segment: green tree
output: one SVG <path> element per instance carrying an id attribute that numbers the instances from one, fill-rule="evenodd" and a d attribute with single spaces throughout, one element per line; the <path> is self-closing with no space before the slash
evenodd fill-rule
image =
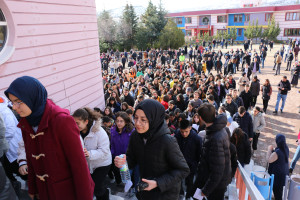
<path id="1" fill-rule="evenodd" d="M 125 8 L 124 8 L 122 17 L 118 25 L 118 29 L 117 34 L 118 36 L 119 46 L 123 48 L 124 49 L 132 49 L 135 44 L 135 38 L 137 30 L 137 26 L 138 22 L 137 21 L 138 19 L 133 6 L 131 5 L 126 4 Z"/>
<path id="2" fill-rule="evenodd" d="M 137 48 L 141 50 L 145 50 L 146 48 L 151 47 L 151 43 L 150 45 L 148 35 L 148 31 L 145 27 L 144 24 L 140 23 L 138 25 L 138 30 L 136 34 L 136 44 Z"/>
<path id="3" fill-rule="evenodd" d="M 145 12 L 142 16 L 141 20 L 148 32 L 148 41 L 150 41 L 146 43 L 150 43 L 152 47 L 153 45 L 158 38 L 161 32 L 166 24 L 167 20 L 165 18 L 166 13 L 161 4 L 160 3 L 159 9 L 159 11 L 155 5 L 154 6 L 151 0 L 150 0 L 147 8 Z"/>
<path id="4" fill-rule="evenodd" d="M 254 19 L 251 25 L 251 22 L 249 22 L 249 24 L 244 34 L 247 38 L 247 39 L 251 39 L 254 38 Z"/>
<path id="5" fill-rule="evenodd" d="M 234 38 L 232 39 L 236 40 L 237 36 L 237 28 L 235 27 L 233 28 L 228 29 L 230 30 L 229 33 L 229 38 L 228 39 Z"/>
<path id="6" fill-rule="evenodd" d="M 281 29 L 280 31 L 279 23 L 276 23 L 275 19 L 273 16 L 272 18 L 269 22 L 268 29 L 268 33 L 267 38 L 270 40 L 277 40 L 278 34 L 279 36 Z"/>
<path id="7" fill-rule="evenodd" d="M 117 41 L 116 30 L 116 23 L 109 12 L 105 10 L 104 10 L 99 14 L 97 22 L 98 24 L 99 41 L 99 46 L 106 46 L 101 44 L 100 45 L 101 41 L 102 43 L 106 43 L 109 47 L 109 48 L 113 48 L 113 45 L 115 45 Z"/>
<path id="8" fill-rule="evenodd" d="M 162 30 L 160 35 L 158 41 L 155 46 L 158 47 L 165 49 L 171 48 L 173 49 L 177 49 L 182 46 L 183 46 L 185 42 L 184 38 L 185 36 L 183 32 L 179 29 L 178 29 L 176 24 L 173 20 L 169 19 L 166 25 L 163 30 Z"/>

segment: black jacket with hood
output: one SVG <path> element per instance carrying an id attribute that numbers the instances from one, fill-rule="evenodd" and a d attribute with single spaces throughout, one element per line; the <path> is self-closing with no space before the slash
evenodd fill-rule
<path id="1" fill-rule="evenodd" d="M 218 115 L 212 125 L 206 128 L 206 134 L 203 146 L 203 150 L 202 155 L 198 169 L 197 179 L 194 186 L 201 189 L 205 196 L 208 196 L 218 189 L 225 189 L 231 181 L 231 166 L 230 143 L 229 138 L 227 132 L 225 128 L 227 123 L 227 119 L 225 115 Z"/>
<path id="2" fill-rule="evenodd" d="M 150 99 L 146 99 L 139 104 L 136 108 L 136 110 L 140 109 L 143 110 L 149 122 L 149 129 L 146 133 L 140 134 L 136 131 L 131 135 L 127 152 L 126 154 L 129 167 L 131 169 L 137 165 L 139 165 L 140 177 L 150 180 L 156 180 L 158 187 L 150 191 L 144 191 L 137 193 L 137 198 L 145 200 L 171 200 L 178 199 L 179 197 L 180 188 L 182 179 L 186 178 L 190 171 L 188 166 L 180 150 L 177 142 L 175 138 L 169 135 L 170 131 L 164 121 L 165 113 L 164 107 L 157 101 Z"/>

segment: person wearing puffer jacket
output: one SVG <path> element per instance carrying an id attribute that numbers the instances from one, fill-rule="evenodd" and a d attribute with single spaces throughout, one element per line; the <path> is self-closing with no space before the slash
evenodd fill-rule
<path id="1" fill-rule="evenodd" d="M 86 157 L 91 175 L 92 178 L 95 183 L 94 195 L 96 196 L 97 200 L 109 200 L 109 190 L 104 187 L 104 181 L 112 163 L 112 159 L 110 149 L 110 144 L 109 139 L 106 132 L 101 126 L 100 114 L 94 111 L 89 108 L 84 108 L 82 109 L 78 109 L 74 112 L 73 117 L 80 131 L 80 134 L 84 142 L 84 153 Z"/>
<path id="2" fill-rule="evenodd" d="M 252 145 L 253 151 L 256 150 L 257 150 L 257 145 L 259 136 L 262 130 L 265 128 L 266 124 L 264 116 L 265 115 L 262 111 L 260 107 L 255 107 L 252 114 L 253 124 L 253 141 Z"/>

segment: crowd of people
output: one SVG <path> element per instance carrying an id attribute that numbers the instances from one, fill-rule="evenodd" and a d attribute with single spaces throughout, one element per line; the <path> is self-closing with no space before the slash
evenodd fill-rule
<path id="1" fill-rule="evenodd" d="M 88 199 L 109 200 L 109 190 L 104 183 L 106 176 L 118 186 L 123 186 L 120 169 L 127 161 L 133 184 L 129 193 L 142 200 L 165 199 L 178 199 L 181 194 L 187 199 L 192 198 L 197 188 L 201 189 L 201 194 L 211 200 L 223 199 L 228 185 L 234 176 L 239 163 L 243 166 L 250 163 L 251 157 L 255 157 L 260 134 L 266 126 L 265 115 L 270 113 L 267 106 L 272 95 L 272 84 L 279 88 L 274 113 L 283 112 L 288 93 L 292 88 L 297 86 L 300 69 L 298 62 L 298 43 L 282 46 L 279 52 L 274 55 L 276 75 L 280 74 L 281 64 L 287 48 L 287 70 L 291 70 L 291 79 L 284 75 L 278 83 L 270 83 L 270 79 L 260 80 L 259 76 L 263 71 L 265 61 L 273 46 L 264 39 L 258 49 L 252 49 L 252 41 L 248 40 L 243 49 L 217 50 L 213 41 L 206 46 L 193 46 L 175 50 L 150 49 L 143 51 L 116 52 L 112 51 L 101 54 L 103 74 L 105 108 L 80 108 L 70 115 L 69 111 L 61 108 L 48 99 L 47 90 L 37 79 L 26 76 L 14 80 L 0 99 L 0 150 L 1 161 L 7 177 L 18 195 L 21 184 L 15 179 L 14 173 L 28 181 L 28 191 L 31 198 L 48 199 Z M 288 166 L 289 149 L 283 134 L 277 134 L 276 139 L 277 147 L 269 146 L 266 160 L 269 164 L 269 173 L 275 174 L 274 189 L 275 200 L 281 199 L 285 176 L 292 172 L 300 155 L 299 145 L 292 163 Z M 262 98 L 263 106 L 257 106 L 257 98 Z M 147 184 L 142 189 L 141 184 Z"/>

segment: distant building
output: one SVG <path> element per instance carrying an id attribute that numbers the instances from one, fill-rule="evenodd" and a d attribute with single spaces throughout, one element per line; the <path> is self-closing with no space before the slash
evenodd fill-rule
<path id="1" fill-rule="evenodd" d="M 218 31 L 229 31 L 230 28 L 237 27 L 237 39 L 235 40 L 242 41 L 246 39 L 244 34 L 245 30 L 249 24 L 249 22 L 255 21 L 255 23 L 258 18 L 259 25 L 262 25 L 264 29 L 268 24 L 268 20 L 274 16 L 276 22 L 278 22 L 281 29 L 281 31 L 277 39 L 280 40 L 285 40 L 289 38 L 300 38 L 300 5 L 274 6 L 259 7 L 255 7 L 256 5 L 245 5 L 244 8 L 223 9 L 213 10 L 194 11 L 186 12 L 172 13 L 168 14 L 168 18 L 173 18 L 179 28 L 185 33 L 186 37 L 192 37 L 207 32 L 211 35 L 216 35 Z M 257 5 L 260 5 L 259 2 L 261 1 L 257 1 Z"/>
<path id="2" fill-rule="evenodd" d="M 24 1 L 0 0 L 0 96 L 4 95 L 4 91 L 15 78 L 25 75 L 32 76 L 40 80 L 46 87 L 50 98 L 61 107 L 69 109 L 72 112 L 79 108 L 84 106 L 105 108 L 104 100 L 99 48 L 96 9 L 94 0 L 40 0 Z"/>

